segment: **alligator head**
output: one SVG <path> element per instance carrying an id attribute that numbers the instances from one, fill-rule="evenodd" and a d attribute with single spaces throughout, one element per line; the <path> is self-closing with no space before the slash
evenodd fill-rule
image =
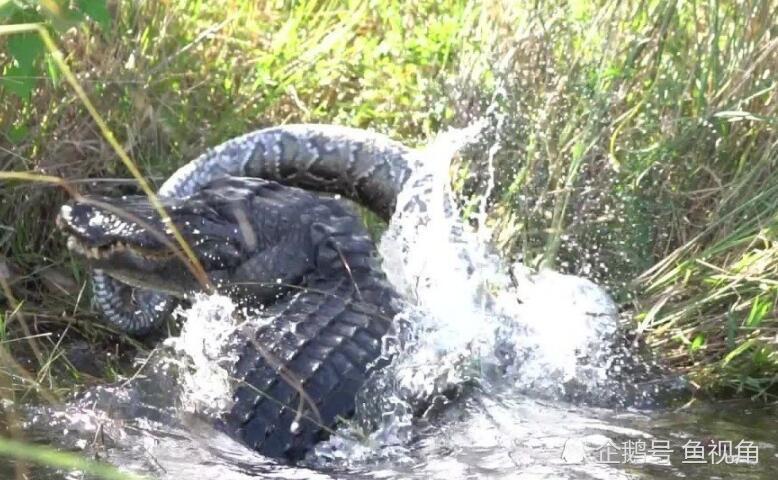
<path id="1" fill-rule="evenodd" d="M 212 283 L 220 290 L 231 292 L 239 288 L 242 296 L 261 300 L 278 295 L 285 285 L 296 284 L 311 267 L 312 238 L 310 230 L 317 220 L 331 214 L 315 194 L 263 180 L 233 177 L 216 181 L 194 195 L 179 199 L 163 199 L 162 203 L 176 228 L 191 247 Z M 68 236 L 67 245 L 71 252 L 91 265 L 133 286 L 150 289 L 182 297 L 203 288 L 186 263 L 186 257 L 180 253 L 170 227 L 165 223 L 146 197 L 132 196 L 117 198 L 86 197 L 72 201 L 62 207 L 57 220 L 58 225 Z"/>

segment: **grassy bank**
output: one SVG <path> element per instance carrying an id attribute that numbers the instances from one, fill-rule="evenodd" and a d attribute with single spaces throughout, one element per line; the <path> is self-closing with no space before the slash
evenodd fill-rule
<path id="1" fill-rule="evenodd" d="M 711 392 L 735 391 L 766 396 L 777 389 L 778 213 L 778 142 L 776 109 L 778 37 L 768 1 L 696 3 L 652 1 L 573 2 L 568 5 L 517 6 L 512 2 L 419 1 L 398 3 L 385 1 L 213 2 L 170 0 L 163 2 L 109 2 L 108 10 L 55 35 L 66 59 L 101 114 L 140 168 L 158 185 L 172 171 L 210 146 L 255 128 L 288 122 L 329 122 L 374 129 L 416 146 L 447 126 L 462 126 L 477 118 L 489 118 L 482 155 L 463 157 L 453 175 L 465 212 L 476 222 L 485 191 L 493 238 L 508 257 L 586 275 L 608 285 L 635 315 L 635 325 L 661 358 Z M 55 210 L 66 197 L 58 188 L 23 182 L 5 183 L 0 188 L 0 267 L 8 287 L 0 313 L 0 339 L 21 365 L 3 362 L 9 372 L 6 398 L 32 389 L 57 398 L 80 383 L 114 376 L 121 367 L 121 354 L 143 346 L 101 327 L 89 306 L 86 272 L 71 260 L 53 226 Z M 0 170 L 39 171 L 69 179 L 80 189 L 113 193 L 133 190 L 128 174 L 79 101 L 43 55 L 32 37 L 0 37 Z M 27 22 L 34 14 L 18 9 L 0 18 L 5 23 Z M 95 365 L 77 361 L 85 350 L 102 359 Z"/>
<path id="2" fill-rule="evenodd" d="M 708 2 L 579 2 L 577 6 L 539 11 L 516 8 L 492 14 L 497 32 L 491 43 L 491 59 L 469 83 L 482 86 L 493 77 L 489 104 L 497 104 L 495 140 L 502 146 L 491 159 L 473 161 L 465 191 L 483 192 L 485 163 L 495 166 L 495 187 L 490 195 L 495 238 L 504 251 L 535 265 L 546 265 L 585 274 L 604 283 L 635 312 L 635 327 L 669 366 L 689 374 L 698 387 L 713 392 L 765 395 L 776 392 L 778 377 L 778 274 L 778 124 L 777 101 L 778 33 L 769 2 Z"/>

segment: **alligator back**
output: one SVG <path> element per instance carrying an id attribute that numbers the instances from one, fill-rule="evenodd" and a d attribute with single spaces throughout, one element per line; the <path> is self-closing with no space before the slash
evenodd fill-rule
<path id="1" fill-rule="evenodd" d="M 339 420 L 354 414 L 356 393 L 373 371 L 387 362 L 382 356 L 383 339 L 392 329 L 393 318 L 399 307 L 399 300 L 380 268 L 375 247 L 357 216 L 353 214 L 330 218 L 314 235 L 316 269 L 302 282 L 303 290 L 266 309 L 270 321 L 257 328 L 250 323 L 238 334 L 241 352 L 232 373 L 239 382 L 235 391 L 233 408 L 221 421 L 224 429 L 264 455 L 298 460 L 317 442 L 328 436 Z"/>

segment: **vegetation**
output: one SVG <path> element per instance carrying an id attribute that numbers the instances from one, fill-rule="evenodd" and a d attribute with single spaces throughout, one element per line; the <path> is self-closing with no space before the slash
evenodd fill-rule
<path id="1" fill-rule="evenodd" d="M 571 6 L 539 11 L 515 8 L 493 15 L 496 28 L 489 61 L 469 84 L 483 85 L 494 76 L 487 104 L 498 104 L 495 139 L 502 148 L 490 159 L 496 168 L 496 184 L 491 196 L 495 237 L 505 252 L 517 254 L 530 264 L 551 265 L 585 274 L 611 286 L 622 300 L 632 300 L 636 327 L 663 360 L 679 371 L 687 372 L 700 388 L 719 394 L 732 391 L 767 396 L 777 391 L 778 371 L 778 282 L 778 200 L 778 117 L 776 111 L 778 52 L 778 28 L 770 16 L 771 2 L 656 2 L 574 2 Z M 471 166 L 469 178 L 483 176 L 483 157 Z"/>
<path id="2" fill-rule="evenodd" d="M 326 0 L 260 2 L 179 0 L 123 2 L 50 0 L 38 2 L 0 1 L 0 24 L 44 21 L 97 110 L 137 165 L 156 184 L 208 146 L 258 127 L 291 122 L 328 122 L 375 129 L 415 146 L 439 132 L 483 117 L 489 121 L 480 155 L 463 156 L 452 176 L 465 212 L 475 223 L 482 222 L 483 197 L 495 241 L 508 257 L 585 275 L 607 284 L 634 315 L 635 326 L 663 360 L 711 393 L 737 392 L 769 399 L 778 389 L 778 76 L 778 29 L 771 0 L 695 2 L 616 0 L 559 2 Z M 7 374 L 1 393 L 11 400 L 32 390 L 53 399 L 94 377 L 111 377 L 120 366 L 120 357 L 107 355 L 119 338 L 127 351 L 144 346 L 101 327 L 89 306 L 86 272 L 70 258 L 52 227 L 55 211 L 67 195 L 58 187 L 16 180 L 0 186 L 0 277 L 5 305 L 0 305 L 1 371 Z M 65 178 L 76 188 L 115 193 L 133 188 L 125 167 L 104 138 L 35 33 L 0 36 L 0 171 L 38 172 Z M 100 371 L 87 373 L 68 356 L 68 343 L 82 339 L 101 356 Z"/>
<path id="3" fill-rule="evenodd" d="M 58 451 L 51 447 L 39 446 L 7 439 L 0 437 L 0 456 L 8 456 L 21 460 L 25 460 L 49 467 L 80 472 L 93 475 L 106 480 L 143 480 L 143 478 L 129 473 L 122 472 L 114 467 L 86 459 L 79 455 Z M 31 478 L 27 476 L 20 478 Z"/>

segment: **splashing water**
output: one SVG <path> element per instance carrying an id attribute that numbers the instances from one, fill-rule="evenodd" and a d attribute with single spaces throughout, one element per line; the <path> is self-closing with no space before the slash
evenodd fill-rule
<path id="1" fill-rule="evenodd" d="M 519 265 L 515 266 L 513 281 L 501 261 L 481 239 L 484 235 L 469 230 L 461 221 L 448 185 L 448 171 L 453 154 L 480 131 L 479 125 L 463 131 L 452 131 L 439 137 L 422 155 L 427 161 L 421 165 L 400 198 L 398 211 L 381 243 L 381 250 L 390 279 L 423 310 L 421 323 L 435 333 L 424 338 L 431 344 L 419 351 L 434 350 L 485 360 L 493 356 L 500 341 L 515 343 L 512 347 L 535 352 L 532 358 L 537 364 L 538 374 L 548 377 L 551 372 L 558 371 L 564 376 L 574 375 L 576 359 L 590 345 L 599 343 L 615 332 L 615 307 L 605 294 L 592 284 L 588 290 L 581 290 L 578 278 L 545 272 L 535 276 Z M 553 333 L 567 328 L 574 328 L 561 344 Z M 593 312 L 604 320 L 595 327 L 590 320 L 591 306 L 598 303 Z M 602 328 L 610 319 L 612 328 Z M 559 302 L 560 295 L 569 301 Z M 525 373 L 529 370 L 525 357 Z"/>
<path id="2" fill-rule="evenodd" d="M 180 354 L 187 373 L 181 376 L 182 393 L 181 398 L 182 408 L 191 413 L 199 412 L 214 416 L 226 411 L 231 407 L 232 389 L 229 372 L 225 363 L 233 363 L 237 361 L 237 349 L 224 348 L 229 344 L 235 328 L 234 314 L 237 307 L 229 297 L 216 294 L 211 295 L 197 294 L 190 308 L 184 310 L 179 307 L 176 314 L 185 318 L 180 336 L 169 338 L 165 343 Z"/>
<path id="3" fill-rule="evenodd" d="M 376 374 L 360 392 L 356 417 L 338 429 L 341 433 L 318 445 L 305 461 L 309 468 L 282 466 L 241 446 L 202 420 L 202 415 L 213 417 L 229 408 L 231 385 L 228 373 L 233 358 L 237 309 L 228 297 L 196 296 L 191 307 L 178 313 L 185 323 L 179 336 L 166 341 L 135 378 L 121 386 L 98 388 L 59 411 L 41 410 L 25 426 L 33 437 L 62 439 L 62 447 L 92 451 L 99 431 L 109 438 L 99 453 L 123 468 L 161 478 L 331 478 L 377 478 L 635 478 L 628 465 L 609 465 L 592 459 L 608 442 L 673 440 L 677 443 L 702 436 L 737 433 L 774 455 L 776 445 L 760 435 L 768 430 L 740 416 L 735 426 L 731 412 L 722 418 L 717 411 L 687 412 L 646 412 L 609 408 L 637 403 L 626 393 L 638 383 L 633 371 L 642 364 L 634 349 L 622 344 L 617 307 L 604 291 L 587 280 L 550 271 L 533 272 L 520 264 L 508 268 L 489 248 L 483 222 L 477 233 L 462 222 L 448 183 L 450 163 L 457 151 L 478 137 L 484 124 L 441 134 L 429 147 L 419 152 L 414 171 L 398 201 L 398 208 L 380 245 L 384 269 L 392 283 L 407 300 L 407 306 L 395 320 L 397 334 L 386 342 L 385 353 L 393 361 Z M 670 464 L 648 455 L 639 471 L 644 478 L 665 478 L 690 474 L 676 458 Z M 753 478 L 771 478 L 772 465 L 765 463 Z M 713 432 L 702 429 L 700 419 L 725 427 Z M 254 312 L 237 312 L 257 323 L 263 320 Z M 63 477 L 39 473 L 35 479 Z"/>
<path id="4" fill-rule="evenodd" d="M 398 319 L 405 340 L 386 353 L 395 359 L 365 390 L 355 424 L 361 429 L 379 415 L 382 421 L 364 443 L 337 437 L 317 447 L 317 455 L 351 463 L 381 454 L 396 456 L 412 440 L 414 417 L 423 409 L 449 402 L 463 386 L 473 381 L 488 391 L 493 383 L 542 396 L 558 397 L 565 393 L 563 386 L 575 384 L 578 391 L 597 389 L 607 377 L 607 357 L 603 348 L 617 333 L 618 313 L 614 303 L 603 290 L 587 280 L 547 271 L 534 275 L 520 265 L 514 266 L 512 279 L 497 256 L 491 252 L 478 233 L 470 231 L 461 221 L 448 184 L 449 163 L 458 149 L 476 138 L 483 125 L 477 124 L 467 129 L 451 131 L 438 137 L 420 156 L 419 162 L 398 201 L 398 208 L 380 245 L 388 278 L 413 304 Z"/>

